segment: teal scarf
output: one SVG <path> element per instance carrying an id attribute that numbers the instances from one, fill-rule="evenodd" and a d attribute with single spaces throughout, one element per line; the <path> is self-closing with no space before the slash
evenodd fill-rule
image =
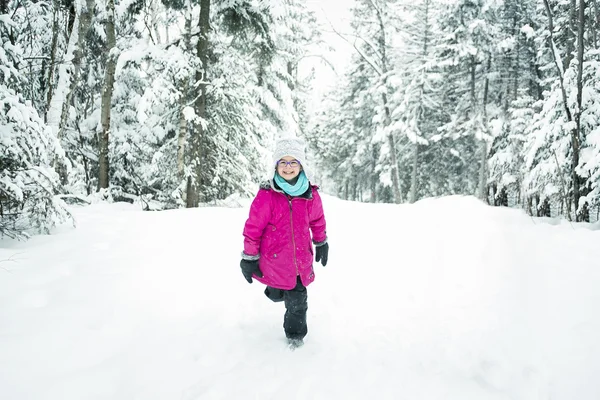
<path id="1" fill-rule="evenodd" d="M 274 180 L 281 189 L 287 194 L 291 196 L 299 196 L 305 193 L 309 186 L 309 182 L 304 172 L 305 171 L 301 171 L 297 178 L 296 183 L 292 185 L 288 182 L 276 172 L 274 178 Z"/>

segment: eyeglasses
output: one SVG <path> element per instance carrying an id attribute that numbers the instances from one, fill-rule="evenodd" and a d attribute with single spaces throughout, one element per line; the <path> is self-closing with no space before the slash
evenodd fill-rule
<path id="1" fill-rule="evenodd" d="M 283 168 L 287 166 L 289 166 L 292 168 L 297 168 L 300 166 L 300 162 L 296 160 L 287 161 L 283 160 L 279 160 L 277 164 L 279 168 L 280 167 Z"/>

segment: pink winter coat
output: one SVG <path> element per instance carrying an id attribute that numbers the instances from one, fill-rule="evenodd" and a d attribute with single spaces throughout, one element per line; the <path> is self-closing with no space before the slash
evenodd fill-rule
<path id="1" fill-rule="evenodd" d="M 250 208 L 249 217 L 246 222 L 243 233 L 244 237 L 244 252 L 246 256 L 259 256 L 259 268 L 263 274 L 263 278 L 253 277 L 265 285 L 286 290 L 292 289 L 296 286 L 297 276 L 301 277 L 302 282 L 305 287 L 314 280 L 313 261 L 313 243 L 319 244 L 326 241 L 326 223 L 323 211 L 322 202 L 316 186 L 311 186 L 311 190 L 307 192 L 308 196 L 292 197 L 281 191 L 275 190 L 268 184 L 263 183 Z"/>

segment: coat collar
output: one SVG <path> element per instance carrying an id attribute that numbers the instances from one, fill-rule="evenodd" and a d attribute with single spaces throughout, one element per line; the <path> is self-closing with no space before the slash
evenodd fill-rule
<path id="1" fill-rule="evenodd" d="M 262 181 L 260 185 L 260 189 L 268 190 L 272 190 L 287 196 L 287 194 L 275 183 L 273 179 L 269 179 L 271 180 Z M 299 198 L 312 199 L 313 195 L 312 196 L 312 191 L 313 185 L 309 184 L 309 188 L 301 195 L 295 197 Z"/>

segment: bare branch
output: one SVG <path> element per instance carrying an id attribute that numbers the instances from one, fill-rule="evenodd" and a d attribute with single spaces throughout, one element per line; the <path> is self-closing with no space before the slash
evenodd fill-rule
<path id="1" fill-rule="evenodd" d="M 376 63 L 376 62 L 367 55 L 356 45 L 356 41 L 352 42 L 344 35 L 339 32 L 333 25 L 329 19 L 327 19 L 334 33 L 353 47 L 361 57 L 365 61 L 369 64 L 378 75 L 383 75 L 383 71 Z M 372 44 L 368 43 L 369 42 L 357 35 L 352 35 L 356 38 L 361 40 L 372 48 Z"/>

